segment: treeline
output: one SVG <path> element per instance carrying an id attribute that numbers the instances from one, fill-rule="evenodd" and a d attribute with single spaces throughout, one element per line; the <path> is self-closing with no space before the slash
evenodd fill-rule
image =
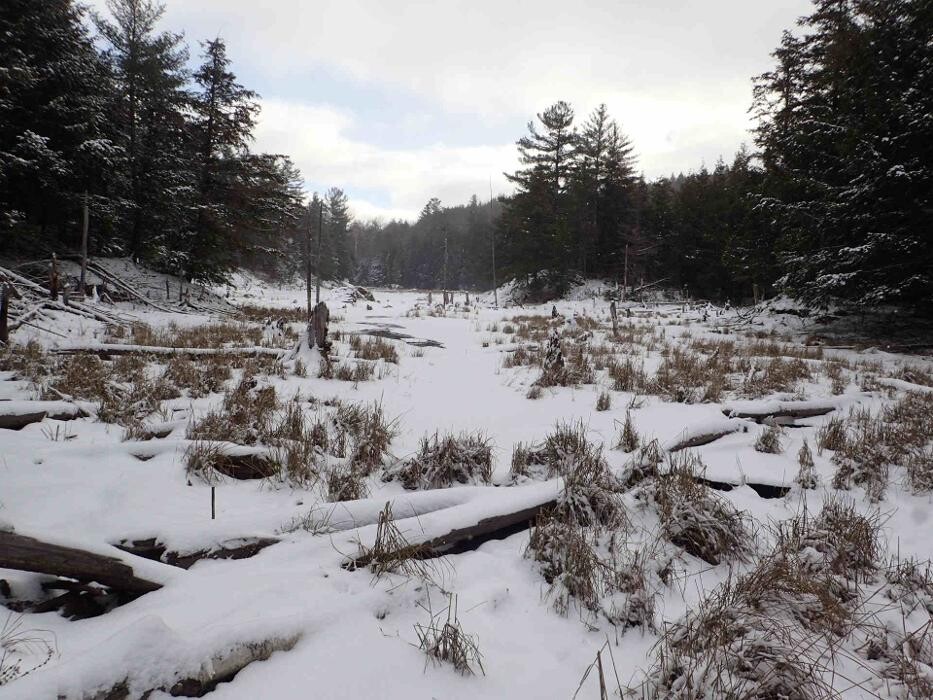
<path id="1" fill-rule="evenodd" d="M 378 285 L 396 285 L 415 288 L 488 289 L 492 287 L 493 238 L 504 205 L 497 200 L 481 203 L 474 194 L 468 205 L 443 207 L 437 198 L 432 198 L 423 208 L 416 222 L 393 221 L 383 225 L 376 223 L 354 223 L 352 232 L 358 264 L 356 278 L 361 284 Z"/>
<path id="2" fill-rule="evenodd" d="M 0 238 L 0 254 L 30 255 L 79 250 L 85 207 L 88 212 L 91 254 L 129 255 L 155 267 L 193 279 L 217 280 L 239 266 L 289 273 L 301 263 L 306 238 L 323 221 L 328 240 L 322 265 L 334 274 L 349 274 L 352 267 L 345 238 L 349 222 L 346 198 L 338 189 L 326 193 L 322 218 L 318 199 L 305 206 L 300 172 L 286 155 L 251 152 L 259 95 L 237 82 L 222 38 L 200 42 L 194 69 L 189 69 L 189 50 L 180 34 L 158 29 L 164 8 L 150 0 L 110 0 L 109 17 L 90 15 L 72 0 L 8 0 L 0 5 Z"/>
<path id="3" fill-rule="evenodd" d="M 490 225 L 494 230 L 500 280 L 516 276 L 546 294 L 562 290 L 577 276 L 601 276 L 634 286 L 655 281 L 702 297 L 741 300 L 782 291 L 814 303 L 843 302 L 861 307 L 890 302 L 933 314 L 933 42 L 933 4 L 927 0 L 815 0 L 812 14 L 800 20 L 801 37 L 787 31 L 774 55 L 775 68 L 754 80 L 755 152 L 739 151 L 730 162 L 648 182 L 637 171 L 634 146 L 603 105 L 580 123 L 570 105 L 560 101 L 540 113 L 517 144 L 522 167 L 508 176 L 517 189 L 473 224 L 463 223 L 471 207 L 425 212 L 415 225 L 391 223 L 379 235 L 369 231 L 364 278 L 407 285 L 442 287 L 443 231 L 456 236 L 455 257 L 448 253 L 448 284 L 488 289 L 492 283 Z"/>

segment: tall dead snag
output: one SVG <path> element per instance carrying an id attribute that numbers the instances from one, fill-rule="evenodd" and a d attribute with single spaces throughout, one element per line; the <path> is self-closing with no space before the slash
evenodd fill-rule
<path id="1" fill-rule="evenodd" d="M 83 196 L 82 219 L 82 237 L 81 260 L 81 266 L 79 288 L 82 296 L 86 296 L 87 292 L 86 280 L 87 274 L 88 241 L 89 227 L 89 215 L 88 192 L 86 189 Z"/>
<path id="2" fill-rule="evenodd" d="M 53 252 L 51 260 L 49 274 L 49 291 L 51 300 L 55 301 L 58 297 L 59 283 L 59 276 L 57 258 Z"/>
<path id="3" fill-rule="evenodd" d="M 15 288 L 11 284 L 5 283 L 0 288 L 0 344 L 7 345 L 9 342 L 9 308 L 11 299 L 21 297 Z"/>
<path id="4" fill-rule="evenodd" d="M 327 338 L 329 318 L 329 310 L 324 302 L 318 302 L 313 309 L 311 319 L 311 327 L 309 330 L 309 339 L 313 336 L 315 345 L 325 354 L 329 352 L 331 344 Z"/>

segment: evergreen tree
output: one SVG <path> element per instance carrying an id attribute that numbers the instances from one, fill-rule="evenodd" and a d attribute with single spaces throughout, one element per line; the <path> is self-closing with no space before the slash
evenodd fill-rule
<path id="1" fill-rule="evenodd" d="M 609 116 L 606 106 L 602 103 L 591 115 L 582 128 L 577 141 L 572 186 L 575 195 L 576 213 L 574 219 L 581 270 L 585 276 L 589 272 L 608 272 L 618 262 L 618 252 L 636 233 L 637 218 L 634 214 L 633 189 L 635 182 L 633 147 L 630 141 L 620 130 L 617 123 Z"/>
<path id="2" fill-rule="evenodd" d="M 192 147 L 186 116 L 191 104 L 187 86 L 188 75 L 185 66 L 189 55 L 180 35 L 156 30 L 165 8 L 149 0 L 107 0 L 113 21 L 95 15 L 97 29 L 109 46 L 104 55 L 115 80 L 111 119 L 116 132 L 115 140 L 125 153 L 125 162 L 117 175 L 116 192 L 122 197 L 124 218 L 120 227 L 126 231 L 126 249 L 132 256 L 152 259 L 174 271 L 185 271 L 190 257 L 182 242 L 193 204 L 191 194 L 196 191 L 196 176 L 191 167 Z"/>
<path id="3" fill-rule="evenodd" d="M 756 138 L 769 173 L 769 189 L 760 204 L 774 220 L 785 255 L 783 285 L 792 293 L 812 302 L 844 301 L 864 306 L 887 301 L 920 305 L 933 295 L 933 252 L 927 238 L 933 222 L 933 120 L 933 45 L 929 40 L 933 19 L 933 7 L 928 0 L 816 0 L 814 12 L 802 21 L 806 31 L 799 39 L 787 34 L 775 55 L 778 67 L 756 79 L 756 107 L 761 119 Z"/>
<path id="4" fill-rule="evenodd" d="M 329 263 L 328 268 L 330 276 L 337 279 L 350 279 L 355 265 L 349 245 L 349 232 L 351 219 L 347 197 L 341 189 L 335 187 L 328 190 L 325 196 L 325 209 L 327 217 L 327 223 L 329 247 Z"/>
<path id="5" fill-rule="evenodd" d="M 11 0 L 0 4 L 0 140 L 0 232 L 0 245 L 7 250 L 32 250 L 42 244 L 51 245 L 58 238 L 76 246 L 80 233 L 79 214 L 84 191 L 91 192 L 95 226 L 107 218 L 106 178 L 119 154 L 107 133 L 106 97 L 109 87 L 108 78 L 83 21 L 83 9 L 70 0 Z"/>
<path id="6" fill-rule="evenodd" d="M 198 194 L 193 226 L 186 249 L 190 251 L 185 271 L 188 277 L 203 279 L 216 278 L 231 267 L 234 261 L 230 249 L 225 243 L 239 214 L 233 206 L 234 190 L 240 175 L 248 168 L 245 152 L 250 141 L 258 107 L 256 93 L 241 86 L 232 72 L 223 39 L 218 38 L 202 44 L 204 62 L 193 76 L 198 89 L 192 100 L 193 119 L 190 125 L 191 136 L 195 150 L 198 175 Z"/>
<path id="7" fill-rule="evenodd" d="M 558 286 L 566 284 L 568 274 L 572 266 L 572 242 L 568 219 L 567 187 L 574 160 L 576 136 L 573 126 L 574 112 L 568 103 L 559 101 L 536 116 L 543 127 L 540 131 L 533 121 L 528 123 L 529 134 L 520 138 L 517 144 L 523 169 L 505 176 L 518 187 L 504 221 L 505 234 L 513 262 L 512 272 L 522 274 L 535 273 L 545 268 L 556 274 Z"/>

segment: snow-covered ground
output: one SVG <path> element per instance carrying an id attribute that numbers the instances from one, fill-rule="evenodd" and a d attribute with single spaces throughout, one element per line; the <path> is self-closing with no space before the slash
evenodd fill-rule
<path id="1" fill-rule="evenodd" d="M 874 351 L 827 350 L 800 361 L 815 366 L 834 358 L 853 368 L 840 393 L 820 371 L 790 390 L 751 398 L 731 390 L 711 402 L 679 403 L 659 396 L 614 390 L 605 370 L 598 370 L 593 384 L 544 388 L 539 399 L 526 398 L 541 368 L 503 363 L 524 342 L 514 334 L 517 315 L 551 317 L 551 304 L 528 308 L 493 308 L 490 294 L 438 310 L 421 291 L 374 290 L 375 301 L 350 301 L 346 287 L 323 290 L 341 339 L 334 348 L 338 356 L 349 356 L 348 337 L 373 330 L 397 333 L 398 364 L 379 361 L 375 379 L 357 382 L 318 378 L 318 364 L 309 362 L 305 378 L 289 370 L 263 378 L 285 400 L 297 395 L 310 413 L 309 398 L 380 406 L 397 423 L 387 462 L 409 459 L 427 435 L 480 431 L 492 444 L 493 472 L 489 482 L 420 493 L 374 475 L 367 480 L 368 499 L 328 505 L 320 485 L 305 489 L 271 480 L 223 480 L 216 486 L 216 519 L 211 519 L 211 486 L 185 473 L 185 425 L 220 404 L 220 394 L 164 400 L 162 415 L 146 419 L 172 429 L 166 437 L 125 442 L 123 428 L 88 418 L 34 423 L 18 431 L 0 430 L 0 525 L 24 535 L 119 557 L 162 588 L 96 617 L 71 622 L 56 612 L 10 615 L 21 628 L 51 644 L 54 654 L 40 668 L 0 687 L 0 698 L 104 697 L 108 690 L 125 682 L 130 698 L 159 687 L 149 698 L 166 697 L 174 681 L 194 675 L 239 644 L 298 639 L 291 649 L 249 665 L 211 693 L 216 698 L 571 698 L 607 640 L 613 660 L 602 657 L 611 689 L 640 686 L 665 623 L 678 620 L 710 590 L 751 565 L 735 559 L 712 565 L 674 547 L 674 580 L 656 590 L 654 625 L 624 628 L 588 611 L 555 612 L 540 566 L 524 554 L 530 538 L 527 530 L 436 560 L 434 582 L 393 574 L 377 579 L 366 569 L 350 571 L 341 566 L 375 538 L 378 513 L 391 500 L 398 527 L 410 540 L 424 541 L 495 514 L 536 505 L 559 496 L 562 480 L 513 480 L 509 472 L 516 443 L 539 443 L 560 423 L 582 421 L 590 441 L 601 446 L 612 474 L 624 475 L 634 456 L 616 448 L 627 414 L 644 444 L 655 438 L 663 449 L 697 434 L 730 433 L 692 450 L 706 466 L 705 478 L 735 486 L 716 493 L 762 526 L 818 511 L 833 489 L 834 463 L 816 448 L 819 427 L 853 407 L 878 410 L 909 390 L 931 391 L 903 378 L 905 365 L 930 373 L 930 358 L 911 358 Z M 669 304 L 637 307 L 620 319 L 674 343 L 692 340 L 754 342 L 743 333 L 756 330 L 768 342 L 806 334 L 799 317 L 768 317 L 750 329 L 737 312 Z M 888 554 L 928 561 L 933 553 L 931 493 L 908 489 L 897 464 L 881 501 L 872 502 L 859 485 L 843 493 L 864 513 L 881 513 L 884 544 Z M 417 628 L 445 609 L 455 594 L 459 621 L 479 646 L 484 674 L 460 675 L 448 664 L 432 664 L 420 649 Z M 245 560 L 202 560 L 187 570 L 123 553 L 109 545 L 154 537 L 171 551 L 194 552 L 242 537 L 281 540 Z M 569 342 L 589 347 L 609 342 L 609 303 L 579 294 L 556 305 Z M 753 447 L 766 426 L 735 414 L 773 411 L 780 401 L 799 407 L 802 399 L 833 412 L 801 419 L 781 433 L 782 453 L 762 453 Z M 108 341 L 103 323 L 61 315 L 56 327 L 66 338 L 23 327 L 15 340 L 35 339 L 48 348 Z M 243 278 L 230 291 L 230 302 L 288 309 L 304 305 L 304 289 L 272 286 Z M 121 303 L 119 313 L 157 328 L 193 326 L 217 320 L 208 314 L 177 314 Z M 874 684 L 871 665 L 851 662 L 843 669 L 858 676 L 835 686 L 846 697 L 883 697 L 900 692 Z M 0 376 L 0 411 L 38 397 L 35 386 L 7 371 Z M 39 599 L 44 576 L 0 569 L 16 600 Z M 798 454 L 805 440 L 812 449 L 817 488 L 798 487 Z M 23 672 L 46 660 L 43 644 L 16 646 Z M 330 521 L 322 534 L 283 527 L 312 512 Z M 628 346 L 651 375 L 663 361 L 660 352 Z M 633 523 L 657 524 L 631 494 L 624 495 Z M 762 498 L 751 484 L 790 488 L 784 498 Z M 600 697 L 596 672 L 587 677 L 579 697 Z M 597 410 L 597 398 L 605 392 L 612 398 L 608 410 Z"/>

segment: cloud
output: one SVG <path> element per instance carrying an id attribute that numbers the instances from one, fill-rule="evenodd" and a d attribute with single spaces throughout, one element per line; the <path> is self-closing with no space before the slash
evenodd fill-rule
<path id="1" fill-rule="evenodd" d="M 309 105 L 273 99 L 262 100 L 262 111 L 257 125 L 255 147 L 259 150 L 289 154 L 301 169 L 309 189 L 320 191 L 332 186 L 340 187 L 348 192 L 356 215 L 361 218 L 414 218 L 430 197 L 435 195 L 448 204 L 460 203 L 474 193 L 485 198 L 488 194 L 491 177 L 494 191 L 503 193 L 508 188 L 502 171 L 515 169 L 516 159 L 514 145 L 459 147 L 440 143 L 418 148 L 396 149 L 379 147 L 347 136 L 356 121 L 351 113 L 331 106 Z M 386 192 L 386 202 L 369 202 L 365 196 L 354 197 L 355 192 Z"/>
<path id="2" fill-rule="evenodd" d="M 261 147 L 292 154 L 313 186 L 342 185 L 370 208 L 394 213 L 416 211 L 433 194 L 451 203 L 465 201 L 472 193 L 487 194 L 489 176 L 498 192 L 507 189 L 499 173 L 515 165 L 514 143 L 534 114 L 560 98 L 572 102 L 581 118 L 604 101 L 632 139 L 643 171 L 651 177 L 712 164 L 721 155 L 728 160 L 741 142 L 749 140 L 750 77 L 771 67 L 770 52 L 797 17 L 812 10 L 811 0 L 712 0 L 702 3 L 691 0 L 588 0 L 583 4 L 554 0 L 316 0 L 278 0 L 264 4 L 249 0 L 167 0 L 165 27 L 184 30 L 189 41 L 223 35 L 238 74 L 250 76 L 249 86 L 268 97 L 258 141 Z"/>

